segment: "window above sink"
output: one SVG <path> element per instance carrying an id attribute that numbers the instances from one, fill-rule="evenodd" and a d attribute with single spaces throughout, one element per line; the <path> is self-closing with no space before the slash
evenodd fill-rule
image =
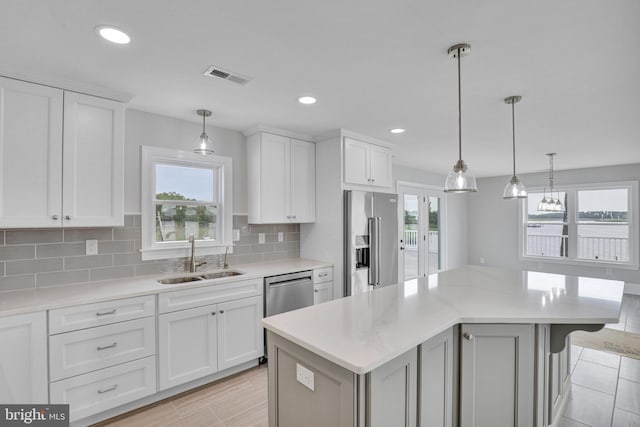
<path id="1" fill-rule="evenodd" d="M 196 256 L 224 253 L 227 245 L 232 253 L 232 158 L 218 156 L 207 156 L 176 150 L 142 146 L 142 259 L 147 260 L 186 257 L 190 255 L 188 237 L 193 234 L 196 240 Z"/>

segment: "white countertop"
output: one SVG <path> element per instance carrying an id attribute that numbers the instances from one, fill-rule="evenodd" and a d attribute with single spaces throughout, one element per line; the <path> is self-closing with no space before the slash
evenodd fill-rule
<path id="1" fill-rule="evenodd" d="M 452 326 L 461 323 L 532 323 L 597 324 L 617 322 L 625 283 L 618 281 L 533 272 L 507 270 L 481 266 L 466 266 L 460 268 L 341 299 L 273 316 L 263 320 L 263 325 L 269 330 L 357 374 L 367 373 Z"/>
<path id="2" fill-rule="evenodd" d="M 220 271 L 220 269 L 204 269 L 195 273 L 185 273 L 177 272 L 161 275 L 152 275 L 134 278 L 127 278 L 105 281 L 27 290 L 4 292 L 0 293 L 0 317 L 90 303 L 100 302 L 122 298 L 153 294 L 203 286 L 215 286 L 215 284 L 246 280 L 268 276 L 333 266 L 329 263 L 301 258 L 231 266 L 229 270 L 241 271 L 245 274 L 212 280 L 170 285 L 160 284 L 158 280 L 164 278 L 177 277 L 183 275 L 195 275 L 215 271 Z"/>

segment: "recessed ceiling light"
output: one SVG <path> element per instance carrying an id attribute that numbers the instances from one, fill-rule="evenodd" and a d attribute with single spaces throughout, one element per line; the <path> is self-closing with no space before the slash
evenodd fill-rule
<path id="1" fill-rule="evenodd" d="M 403 128 L 395 128 L 390 130 L 390 133 L 395 134 L 400 134 L 405 132 L 405 129 Z"/>
<path id="2" fill-rule="evenodd" d="M 298 100 L 299 102 L 307 105 L 316 103 L 316 98 L 311 96 L 302 96 L 298 98 Z"/>
<path id="3" fill-rule="evenodd" d="M 98 26 L 95 30 L 100 36 L 109 41 L 113 43 L 120 44 L 127 44 L 131 42 L 130 36 L 121 30 L 115 27 L 111 26 Z"/>

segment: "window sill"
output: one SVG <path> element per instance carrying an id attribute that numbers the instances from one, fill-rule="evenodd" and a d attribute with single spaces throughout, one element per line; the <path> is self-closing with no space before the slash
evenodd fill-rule
<path id="1" fill-rule="evenodd" d="M 521 255 L 520 258 L 521 261 L 549 263 L 556 264 L 564 264 L 595 268 L 610 268 L 622 270 L 638 270 L 640 266 L 636 263 L 623 263 L 608 261 L 594 261 L 574 259 L 566 259 L 546 257 Z"/>
<path id="2" fill-rule="evenodd" d="M 185 246 L 185 247 L 173 248 L 149 248 L 140 250 L 143 261 L 191 257 L 191 246 Z M 233 245 L 200 246 L 196 243 L 195 252 L 196 256 L 213 255 L 224 254 L 228 246 L 228 252 L 229 254 L 233 253 Z"/>

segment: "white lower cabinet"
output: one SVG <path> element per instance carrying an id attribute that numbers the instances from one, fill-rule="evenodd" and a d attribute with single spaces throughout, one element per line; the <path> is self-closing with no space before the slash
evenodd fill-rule
<path id="1" fill-rule="evenodd" d="M 324 267 L 313 271 L 314 293 L 314 304 L 318 304 L 329 301 L 333 299 L 333 267 Z"/>
<path id="2" fill-rule="evenodd" d="M 155 356 L 145 358 L 52 383 L 50 387 L 52 403 L 68 403 L 70 407 L 70 420 L 74 421 L 130 402 L 156 393 L 156 371 Z"/>
<path id="3" fill-rule="evenodd" d="M 159 370 L 159 389 L 164 390 L 183 383 L 217 372 L 217 305 L 211 305 L 160 315 L 158 323 L 159 333 L 159 352 L 158 356 Z"/>
<path id="4" fill-rule="evenodd" d="M 32 313 L 0 318 L 0 403 L 5 404 L 48 403 L 47 376 L 47 339 L 46 312 L 41 312 Z"/>
<path id="5" fill-rule="evenodd" d="M 460 361 L 460 427 L 482 426 L 501 427 L 528 427 L 533 425 L 534 379 L 534 325 L 498 324 L 462 324 L 461 328 Z"/>
<path id="6" fill-rule="evenodd" d="M 206 376 L 251 360 L 257 359 L 263 355 L 263 335 L 261 325 L 263 303 L 261 295 L 159 315 L 159 389 L 163 390 Z"/>
<path id="7" fill-rule="evenodd" d="M 445 331 L 421 344 L 419 354 L 420 373 L 418 383 L 420 399 L 419 406 L 419 427 L 453 427 L 453 402 L 454 398 L 453 385 L 453 367 L 454 361 L 453 328 Z"/>

